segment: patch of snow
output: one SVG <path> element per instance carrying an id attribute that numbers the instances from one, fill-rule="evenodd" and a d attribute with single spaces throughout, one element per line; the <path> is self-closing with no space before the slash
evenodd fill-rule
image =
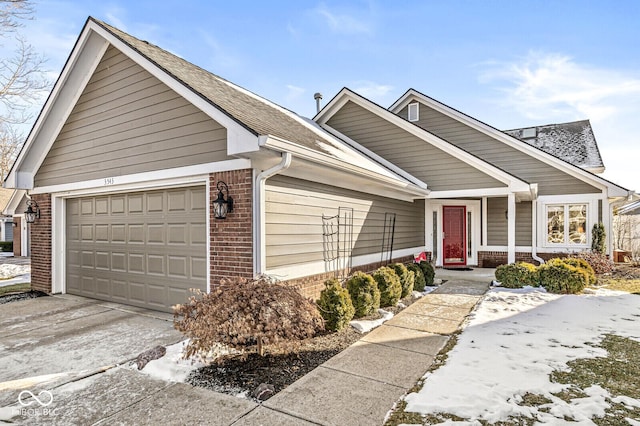
<path id="1" fill-rule="evenodd" d="M 629 418 L 625 418 L 625 419 L 629 425 L 634 426 L 640 426 L 640 421 Z"/>
<path id="2" fill-rule="evenodd" d="M 5 280 L 13 278 L 17 276 L 28 274 L 32 271 L 30 265 L 24 265 L 4 264 L 0 264 L 0 280 Z"/>
<path id="3" fill-rule="evenodd" d="M 606 356 L 606 350 L 593 346 L 599 344 L 605 334 L 613 334 L 640 341 L 640 298 L 636 295 L 599 289 L 592 294 L 580 295 L 559 295 L 547 293 L 542 289 L 528 287 L 523 289 L 492 288 L 470 318 L 456 345 L 451 351 L 444 366 L 426 375 L 423 388 L 419 392 L 408 394 L 406 412 L 416 412 L 421 414 L 450 413 L 472 421 L 483 420 L 490 422 L 507 421 L 510 416 L 534 417 L 541 422 L 554 423 L 568 416 L 579 422 L 592 424 L 589 419 L 604 412 L 611 397 L 607 391 L 596 385 L 584 390 L 589 396 L 566 402 L 552 395 L 570 386 L 549 381 L 553 370 L 567 370 L 567 362 L 576 359 Z M 551 400 L 552 404 L 536 407 L 518 405 L 525 393 L 540 394 Z M 640 404 L 638 400 L 624 396 L 618 396 L 628 405 Z"/>
<path id="4" fill-rule="evenodd" d="M 148 362 L 141 372 L 155 378 L 172 382 L 184 382 L 191 371 L 202 367 L 206 365 L 205 363 L 191 359 L 187 360 L 183 359 L 183 353 L 184 349 L 188 343 L 188 339 L 166 347 L 166 354 L 162 357 L 156 360 L 152 360 Z"/>
<path id="5" fill-rule="evenodd" d="M 391 312 L 386 311 L 382 309 L 378 309 L 378 313 L 383 317 L 375 320 L 354 320 L 350 322 L 350 325 L 359 332 L 363 334 L 370 331 L 375 328 L 381 325 L 385 322 L 393 318 L 394 314 Z"/>

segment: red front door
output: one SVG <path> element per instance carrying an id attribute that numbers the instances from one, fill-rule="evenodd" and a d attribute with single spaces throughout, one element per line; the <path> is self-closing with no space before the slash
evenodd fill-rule
<path id="1" fill-rule="evenodd" d="M 443 266 L 466 265 L 466 235 L 465 228 L 466 206 L 443 206 Z"/>

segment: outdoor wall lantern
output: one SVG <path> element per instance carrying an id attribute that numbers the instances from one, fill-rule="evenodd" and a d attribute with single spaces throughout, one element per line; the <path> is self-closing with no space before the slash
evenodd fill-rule
<path id="1" fill-rule="evenodd" d="M 212 202 L 213 211 L 215 219 L 226 219 L 227 213 L 233 212 L 233 198 L 229 196 L 228 187 L 226 183 L 222 181 L 218 181 L 216 186 L 219 192 L 218 193 L 217 199 Z M 226 192 L 226 198 L 224 197 Z"/>
<path id="2" fill-rule="evenodd" d="M 38 204 L 33 200 L 28 200 L 27 203 L 27 210 L 24 212 L 26 221 L 28 223 L 34 223 L 36 219 L 40 219 L 40 210 Z"/>

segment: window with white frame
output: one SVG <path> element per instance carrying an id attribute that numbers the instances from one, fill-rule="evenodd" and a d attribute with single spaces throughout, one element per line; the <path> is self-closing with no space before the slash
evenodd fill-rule
<path id="1" fill-rule="evenodd" d="M 418 121 L 419 119 L 419 103 L 415 102 L 417 103 L 412 103 L 408 105 L 408 121 Z"/>
<path id="2" fill-rule="evenodd" d="M 547 225 L 546 242 L 551 245 L 579 246 L 587 245 L 588 204 L 582 203 L 576 203 L 574 204 L 558 204 L 546 206 L 546 219 Z"/>

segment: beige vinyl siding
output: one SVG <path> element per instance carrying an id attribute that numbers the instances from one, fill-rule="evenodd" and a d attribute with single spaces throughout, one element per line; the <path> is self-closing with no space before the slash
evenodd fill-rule
<path id="1" fill-rule="evenodd" d="M 488 245 L 506 246 L 508 244 L 507 227 L 507 220 L 505 216 L 507 209 L 507 197 L 500 198 L 487 198 L 487 240 Z M 516 246 L 530 246 L 532 241 L 532 207 L 531 202 L 520 202 L 516 204 Z"/>
<path id="2" fill-rule="evenodd" d="M 504 187 L 503 183 L 492 177 L 474 168 L 450 154 L 437 148 L 349 100 L 326 124 L 342 133 L 426 183 L 431 190 L 453 190 Z"/>
<path id="3" fill-rule="evenodd" d="M 419 120 L 413 123 L 431 132 L 449 142 L 528 182 L 539 184 L 539 195 L 549 195 L 599 193 L 598 189 L 530 155 L 524 153 L 486 135 L 420 103 L 419 108 Z M 403 118 L 407 119 L 407 106 L 398 114 Z"/>
<path id="4" fill-rule="evenodd" d="M 396 213 L 394 250 L 424 246 L 424 200 L 418 200 L 412 203 L 385 198 L 288 177 L 276 176 L 266 180 L 266 256 L 267 268 L 271 268 L 323 261 L 323 223 L 322 216 L 337 216 L 339 207 L 350 207 L 354 209 L 353 226 L 353 256 L 377 253 L 381 252 L 385 212 Z"/>
<path id="5" fill-rule="evenodd" d="M 227 159 L 226 150 L 226 129 L 206 115 L 115 48 L 109 47 L 78 101 L 35 177 L 36 186 L 51 185 L 103 178 L 218 161 Z"/>

